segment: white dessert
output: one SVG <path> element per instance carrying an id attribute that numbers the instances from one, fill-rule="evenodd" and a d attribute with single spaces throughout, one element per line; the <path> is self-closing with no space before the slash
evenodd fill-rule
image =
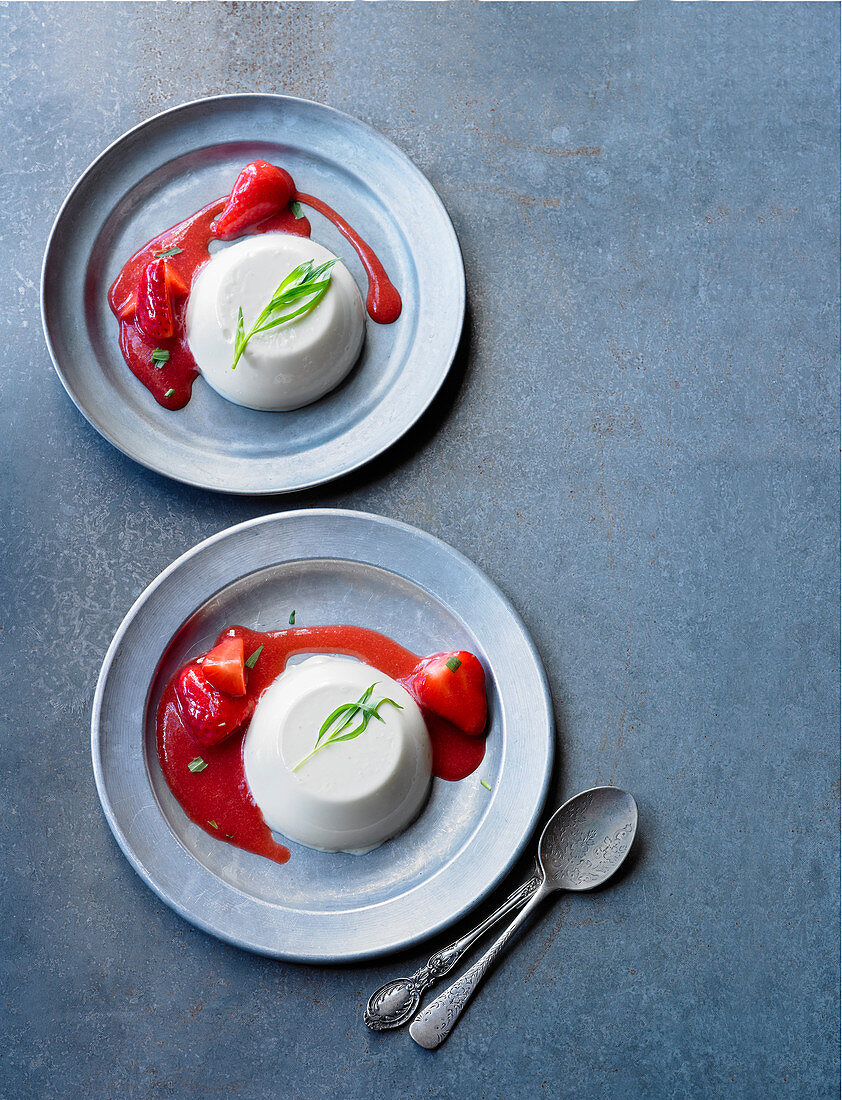
<path id="1" fill-rule="evenodd" d="M 314 656 L 286 669 L 261 695 L 244 741 L 245 776 L 252 795 L 270 829 L 307 846 L 329 851 L 368 851 L 406 828 L 421 810 L 431 782 L 431 746 L 424 720 L 414 699 L 400 684 L 373 667 L 348 657 Z M 400 710 L 385 702 L 377 711 L 384 721 L 370 720 L 364 732 L 352 740 L 329 744 L 296 770 L 292 770 L 313 750 L 321 726 L 334 709 L 346 703 L 356 702 L 373 682 L 377 685 L 368 703 L 373 704 L 385 696 L 402 705 Z"/>
<path id="2" fill-rule="evenodd" d="M 245 329 L 247 333 L 284 278 L 299 265 L 312 259 L 315 266 L 335 258 L 328 250 L 309 239 L 275 231 L 245 239 L 214 254 L 194 280 L 187 306 L 187 336 L 190 350 L 202 375 L 213 389 L 233 403 L 260 410 L 279 411 L 296 409 L 320 398 L 338 385 L 351 369 L 359 355 L 365 332 L 364 309 L 356 283 L 340 260 L 330 270 L 330 288 L 314 310 L 288 323 L 253 336 L 233 371 L 234 345 L 239 307 L 243 310 Z"/>

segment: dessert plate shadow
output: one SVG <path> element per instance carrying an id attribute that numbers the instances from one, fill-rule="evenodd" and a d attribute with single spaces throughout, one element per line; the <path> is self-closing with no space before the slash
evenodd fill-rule
<path id="1" fill-rule="evenodd" d="M 464 269 L 456 235 L 442 203 L 425 177 L 394 144 L 352 117 L 314 102 L 278 95 L 242 94 L 201 99 L 161 113 L 124 134 L 95 160 L 72 189 L 57 216 L 46 248 L 41 281 L 42 320 L 47 344 L 60 380 L 79 410 L 102 435 L 128 456 L 152 470 L 195 487 L 241 494 L 271 494 L 308 488 L 347 474 L 383 452 L 413 426 L 432 401 L 450 369 L 462 329 L 465 301 Z M 317 195 L 340 212 L 374 248 L 403 298 L 403 313 L 393 325 L 381 326 L 367 319 L 365 345 L 355 369 L 337 389 L 313 405 L 288 413 L 257 412 L 225 402 L 199 377 L 188 405 L 177 413 L 162 409 L 126 366 L 118 346 L 118 325 L 107 304 L 107 291 L 126 260 L 147 240 L 228 191 L 244 164 L 259 157 L 289 169 L 300 189 Z M 343 258 L 365 298 L 367 282 L 357 255 L 331 224 L 314 212 L 309 212 L 313 239 Z"/>
<path id="2" fill-rule="evenodd" d="M 92 717 L 92 757 L 98 793 L 114 836 L 139 875 L 163 900 L 193 924 L 233 944 L 271 956 L 307 962 L 348 962 L 406 948 L 460 918 L 499 883 L 528 841 L 542 809 L 550 774 L 554 742 L 551 701 L 540 659 L 517 615 L 502 595 L 474 565 L 450 547 L 417 529 L 375 515 L 339 510 L 304 510 L 263 517 L 231 528 L 194 547 L 164 571 L 137 600 L 120 627 L 106 655 L 97 686 Z M 418 653 L 464 648 L 475 652 L 486 667 L 489 691 L 489 728 L 485 760 L 474 774 L 456 784 L 435 779 L 426 808 L 404 833 L 365 855 L 322 853 L 290 842 L 291 860 L 284 866 L 219 841 L 189 821 L 164 781 L 156 751 L 155 718 L 163 687 L 179 666 L 207 649 L 222 628 L 236 623 L 263 630 L 283 628 L 294 608 L 297 625 L 340 623 L 376 628 Z"/>

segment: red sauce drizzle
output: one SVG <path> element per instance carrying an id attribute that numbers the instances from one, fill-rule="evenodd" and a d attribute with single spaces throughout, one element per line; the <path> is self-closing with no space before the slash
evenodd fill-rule
<path id="1" fill-rule="evenodd" d="M 289 849 L 275 842 L 251 796 L 244 774 L 242 748 L 247 726 L 211 749 L 200 744 L 184 723 L 174 689 L 175 675 L 164 690 L 157 716 L 157 744 L 159 760 L 167 783 L 188 817 L 212 836 L 283 864 L 289 859 Z M 246 654 L 264 646 L 254 669 L 248 673 L 248 694 L 257 697 L 282 672 L 290 655 L 320 652 L 355 656 L 397 680 L 406 679 L 421 658 L 384 635 L 362 627 L 331 625 L 261 633 L 237 626 L 223 632 L 217 641 L 227 636 L 243 636 Z M 481 763 L 485 753 L 485 738 L 465 735 L 447 721 L 424 711 L 433 751 L 433 775 L 452 782 L 469 776 Z M 192 773 L 187 766 L 198 755 L 209 765 L 200 772 Z"/>
<path id="2" fill-rule="evenodd" d="M 209 258 L 208 243 L 214 239 L 212 223 L 226 205 L 226 196 L 216 200 L 152 239 L 128 260 L 109 291 L 109 305 L 120 323 L 120 348 L 127 365 L 160 405 L 173 411 L 184 407 L 190 399 L 193 383 L 199 372 L 188 346 L 185 321 L 187 298 L 175 303 L 175 335 L 167 340 L 152 340 L 135 323 L 135 295 L 142 271 L 157 253 L 177 247 L 183 251 L 166 259 L 188 287 Z M 374 321 L 381 324 L 392 324 L 402 312 L 401 297 L 373 250 L 337 212 L 317 198 L 295 191 L 294 199 L 309 206 L 331 221 L 357 252 L 368 276 L 367 311 Z M 281 214 L 269 218 L 247 230 L 243 235 L 280 231 L 310 238 L 312 226 L 306 217 L 296 218 L 288 206 Z M 168 351 L 170 358 L 160 370 L 150 358 L 156 347 Z"/>
<path id="3" fill-rule="evenodd" d="M 402 310 L 402 301 L 399 293 L 387 275 L 383 266 L 372 249 L 340 215 L 319 199 L 304 193 L 296 192 L 295 198 L 320 213 L 334 224 L 339 231 L 349 242 L 357 253 L 368 275 L 368 291 L 366 303 L 367 311 L 373 320 L 381 324 L 389 324 L 397 320 Z"/>

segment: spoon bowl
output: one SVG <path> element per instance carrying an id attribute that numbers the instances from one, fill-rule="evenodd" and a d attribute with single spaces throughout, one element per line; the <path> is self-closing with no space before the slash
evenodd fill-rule
<path id="1" fill-rule="evenodd" d="M 619 788 L 604 786 L 585 791 L 565 802 L 549 820 L 542 833 L 539 843 L 539 858 L 548 888 L 580 891 L 592 889 L 604 883 L 620 866 L 628 853 L 636 832 L 638 817 L 636 802 L 629 793 Z"/>

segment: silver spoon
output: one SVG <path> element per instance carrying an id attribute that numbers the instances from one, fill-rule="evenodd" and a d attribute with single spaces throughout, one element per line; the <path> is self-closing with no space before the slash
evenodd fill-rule
<path id="1" fill-rule="evenodd" d="M 461 977 L 417 1016 L 408 1030 L 416 1043 L 428 1049 L 435 1049 L 446 1039 L 488 969 L 532 911 L 550 894 L 558 890 L 584 891 L 601 885 L 619 868 L 628 853 L 635 835 L 638 816 L 636 803 L 630 794 L 618 788 L 605 786 L 590 789 L 575 796 L 562 805 L 545 826 L 539 842 L 539 863 L 543 874 L 542 881 L 530 900 L 486 953 Z"/>
<path id="2" fill-rule="evenodd" d="M 434 953 L 427 962 L 410 977 L 397 978 L 386 983 L 373 993 L 364 1012 L 364 1021 L 370 1029 L 380 1031 L 395 1028 L 403 1025 L 415 1014 L 425 991 L 453 969 L 457 963 L 474 942 L 507 913 L 523 905 L 530 899 L 542 880 L 540 869 L 536 867 L 534 874 L 506 899 L 498 909 L 469 932 L 446 947 Z"/>

